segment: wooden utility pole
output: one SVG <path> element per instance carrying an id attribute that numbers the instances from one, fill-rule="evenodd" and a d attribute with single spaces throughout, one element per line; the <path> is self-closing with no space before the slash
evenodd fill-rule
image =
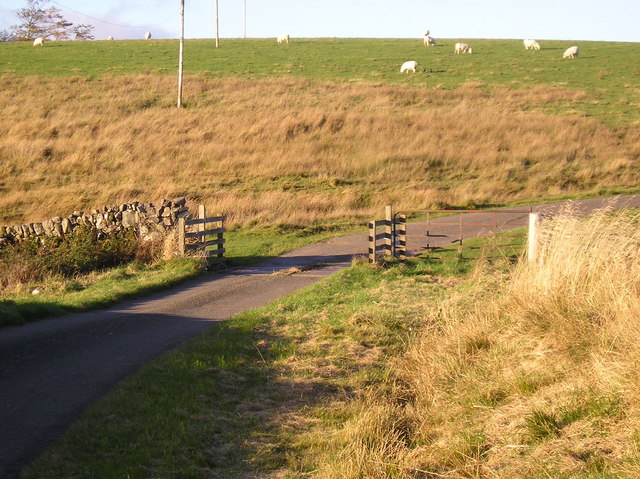
<path id="1" fill-rule="evenodd" d="M 180 15 L 180 32 L 179 55 L 178 80 L 178 99 L 177 104 L 178 108 L 182 108 L 182 97 L 183 75 L 183 63 L 184 41 L 184 0 L 181 0 Z"/>
<path id="2" fill-rule="evenodd" d="M 215 21 L 216 37 L 216 41 L 215 45 L 217 49 L 219 46 L 219 23 L 218 4 L 218 0 L 216 0 L 215 3 Z"/>

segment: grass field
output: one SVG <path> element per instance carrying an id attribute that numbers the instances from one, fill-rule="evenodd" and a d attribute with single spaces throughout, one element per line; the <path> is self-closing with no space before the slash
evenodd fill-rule
<path id="1" fill-rule="evenodd" d="M 425 48 L 419 40 L 295 39 L 288 45 L 277 45 L 271 40 L 224 40 L 217 50 L 211 40 L 187 40 L 185 96 L 187 109 L 176 111 L 176 41 L 52 42 L 37 50 L 28 44 L 0 44 L 0 72 L 4 86 L 0 94 L 0 128 L 6 133 L 0 140 L 0 222 L 7 224 L 38 220 L 76 210 L 133 199 L 147 200 L 184 195 L 228 215 L 230 227 L 339 225 L 365 222 L 389 202 L 405 208 L 454 205 L 477 206 L 637 191 L 640 133 L 639 44 L 581 42 L 581 57 L 573 61 L 560 58 L 566 42 L 544 42 L 540 52 L 526 51 L 519 40 L 472 40 L 474 55 L 453 55 L 453 41 L 442 40 L 437 47 Z M 397 66 L 409 57 L 419 61 L 418 74 L 400 75 Z"/>
<path id="2" fill-rule="evenodd" d="M 313 80 L 407 84 L 448 89 L 454 89 L 467 82 L 479 82 L 482 86 L 504 85 L 514 88 L 529 88 L 543 85 L 584 91 L 588 97 L 574 106 L 579 112 L 605 120 L 607 124 L 620 125 L 638 120 L 638 107 L 640 100 L 637 78 L 640 74 L 640 45 L 634 43 L 598 42 L 543 41 L 541 51 L 525 51 L 521 40 L 495 40 L 477 39 L 467 40 L 474 48 L 474 55 L 452 55 L 456 39 L 440 39 L 436 47 L 425 48 L 421 40 L 393 39 L 306 39 L 295 39 L 288 45 L 276 45 L 272 39 L 222 40 L 221 47 L 216 50 L 213 40 L 187 40 L 185 48 L 185 74 L 217 78 L 238 77 L 252 79 L 261 79 L 288 76 Z M 174 40 L 136 41 L 50 42 L 43 48 L 33 48 L 28 42 L 0 44 L 0 74 L 23 76 L 78 76 L 95 79 L 103 75 L 176 75 L 178 42 Z M 418 75 L 402 76 L 398 74 L 399 65 L 408 58 L 418 61 Z M 562 60 L 564 49 L 577 42 L 581 48 L 579 62 Z M 187 105 L 195 100 L 186 97 Z"/>

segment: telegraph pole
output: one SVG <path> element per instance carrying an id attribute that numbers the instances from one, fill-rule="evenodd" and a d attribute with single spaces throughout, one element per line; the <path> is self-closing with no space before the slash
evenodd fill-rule
<path id="1" fill-rule="evenodd" d="M 182 95 L 183 73 L 183 63 L 184 41 L 184 0 L 181 0 L 180 13 L 180 32 L 179 55 L 178 80 L 178 99 L 177 104 L 178 108 L 182 108 Z"/>
<path id="2" fill-rule="evenodd" d="M 219 23 L 218 4 L 218 0 L 216 0 L 215 3 L 215 19 L 216 39 L 215 45 L 217 49 L 219 46 Z"/>

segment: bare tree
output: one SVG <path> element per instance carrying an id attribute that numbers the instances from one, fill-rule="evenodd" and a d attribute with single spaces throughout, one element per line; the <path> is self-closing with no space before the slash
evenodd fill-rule
<path id="1" fill-rule="evenodd" d="M 44 2 L 40 0 L 27 0 L 27 6 L 19 9 L 15 12 L 21 22 L 17 25 L 11 26 L 15 36 L 18 40 L 32 40 L 38 37 L 46 35 L 46 11 L 44 8 Z"/>
<path id="2" fill-rule="evenodd" d="M 91 31 L 94 27 L 91 25 L 80 24 L 74 28 L 72 23 L 65 19 L 60 9 L 48 6 L 48 0 L 26 0 L 26 6 L 17 10 L 16 14 L 21 23 L 11 27 L 14 37 L 18 40 L 31 40 L 40 37 L 57 40 L 64 40 L 69 39 L 72 34 L 77 39 L 93 39 Z M 79 38 L 76 29 L 81 33 Z"/>
<path id="3" fill-rule="evenodd" d="M 92 32 L 94 26 L 89 24 L 76 24 L 72 29 L 73 34 L 75 40 L 94 40 L 95 38 Z"/>
<path id="4" fill-rule="evenodd" d="M 53 38 L 55 40 L 68 40 L 69 38 L 70 29 L 74 24 L 65 19 L 61 14 L 60 10 L 54 7 L 47 10 L 48 36 Z"/>
<path id="5" fill-rule="evenodd" d="M 15 36 L 13 32 L 4 29 L 0 31 L 0 42 L 10 42 L 15 40 Z"/>

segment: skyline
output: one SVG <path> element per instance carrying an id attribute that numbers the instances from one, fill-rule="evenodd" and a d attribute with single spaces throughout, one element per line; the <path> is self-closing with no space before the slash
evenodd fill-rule
<path id="1" fill-rule="evenodd" d="M 635 0 L 612 0 L 604 6 L 595 0 L 558 2 L 550 0 L 538 0 L 533 7 L 523 7 L 523 3 L 499 0 L 488 1 L 462 0 L 444 3 L 397 0 L 392 4 L 379 0 L 368 1 L 364 10 L 363 2 L 334 0 L 301 2 L 294 0 L 247 0 L 247 38 L 273 38 L 287 32 L 291 37 L 419 38 L 428 28 L 434 38 L 489 38 L 555 40 L 640 42 L 640 28 L 636 25 L 640 14 L 640 3 Z M 179 37 L 179 0 L 171 3 L 161 0 L 138 0 L 134 3 L 124 0 L 104 0 L 90 4 L 82 0 L 50 0 L 49 5 L 60 9 L 64 17 L 75 24 L 89 23 L 95 26 L 95 40 L 104 40 L 110 35 L 117 39 L 139 39 L 149 30 L 155 39 Z M 215 0 L 185 0 L 185 38 L 215 38 Z M 219 0 L 220 38 L 242 38 L 244 31 L 243 0 Z M 14 11 L 25 6 L 24 0 L 4 0 L 0 10 L 0 30 L 9 28 L 19 22 Z"/>

